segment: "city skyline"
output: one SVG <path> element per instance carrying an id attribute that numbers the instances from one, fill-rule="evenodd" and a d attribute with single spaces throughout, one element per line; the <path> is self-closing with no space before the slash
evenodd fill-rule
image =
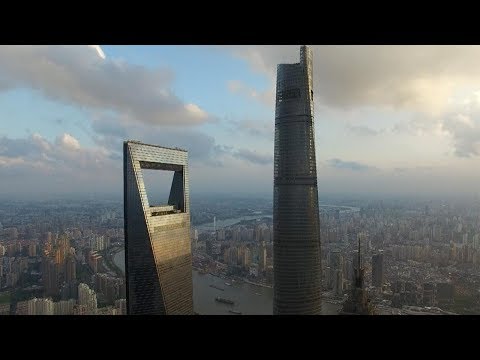
<path id="1" fill-rule="evenodd" d="M 121 195 L 121 144 L 126 137 L 171 146 L 178 145 L 189 150 L 193 193 L 211 192 L 272 193 L 274 92 L 276 63 L 295 62 L 297 46 L 0 46 L 0 114 L 5 120 L 0 125 L 0 175 L 5 185 L 0 196 L 48 197 L 52 194 L 112 193 Z M 320 193 L 398 194 L 411 195 L 421 192 L 426 195 L 478 195 L 476 184 L 479 164 L 478 119 L 480 100 L 476 82 L 480 76 L 474 60 L 480 53 L 479 46 L 311 46 L 316 60 L 314 72 L 317 161 Z"/>

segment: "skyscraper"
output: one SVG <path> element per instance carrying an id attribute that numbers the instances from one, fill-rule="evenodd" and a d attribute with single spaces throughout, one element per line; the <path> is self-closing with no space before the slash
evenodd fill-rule
<path id="1" fill-rule="evenodd" d="M 86 306 L 88 310 L 88 314 L 92 314 L 93 316 L 96 312 L 97 308 L 97 297 L 95 291 L 88 286 L 87 284 L 81 283 L 80 283 L 78 287 L 78 304 L 82 306 Z"/>
<path id="2" fill-rule="evenodd" d="M 124 217 L 126 252 L 127 314 L 157 314 L 161 315 L 178 314 L 193 314 L 192 260 L 190 238 L 190 215 L 189 200 L 188 153 L 184 150 L 167 148 L 128 140 L 124 145 Z M 168 204 L 150 204 L 144 183 L 142 169 L 174 171 Z"/>
<path id="3" fill-rule="evenodd" d="M 321 314 L 321 263 L 318 198 L 315 147 L 314 139 L 312 67 L 312 50 L 306 46 L 300 48 L 300 62 L 293 64 L 280 64 L 277 68 L 276 105 L 275 124 L 274 185 L 274 205 L 273 224 L 274 254 L 273 258 L 274 274 L 274 295 L 273 314 Z"/>
<path id="4" fill-rule="evenodd" d="M 383 266 L 383 253 L 381 250 L 378 254 L 374 254 L 372 257 L 372 284 L 373 286 L 381 288 L 383 284 L 384 275 Z"/>
<path id="5" fill-rule="evenodd" d="M 354 282 L 350 294 L 348 298 L 343 304 L 340 314 L 345 315 L 374 315 L 374 308 L 371 303 L 366 290 L 364 286 L 364 276 L 365 270 L 362 265 L 361 258 L 361 237 L 359 234 L 358 239 L 357 265 L 354 270 Z"/>

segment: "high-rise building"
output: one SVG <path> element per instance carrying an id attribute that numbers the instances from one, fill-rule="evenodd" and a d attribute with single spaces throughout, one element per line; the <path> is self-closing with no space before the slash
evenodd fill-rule
<path id="1" fill-rule="evenodd" d="M 198 239 L 198 230 L 195 229 L 194 231 L 192 228 L 191 233 L 191 241 L 192 251 L 197 249 Z"/>
<path id="2" fill-rule="evenodd" d="M 73 298 L 68 300 L 64 300 L 57 302 L 54 303 L 54 315 L 73 315 L 76 302 Z"/>
<path id="3" fill-rule="evenodd" d="M 36 255 L 36 244 L 34 243 L 32 243 L 28 245 L 28 255 L 31 257 L 35 257 Z"/>
<path id="4" fill-rule="evenodd" d="M 333 287 L 334 291 L 337 296 L 342 296 L 343 294 L 343 274 L 342 270 L 337 269 L 335 270 L 334 271 L 334 283 Z"/>
<path id="5" fill-rule="evenodd" d="M 73 310 L 73 314 L 76 315 L 91 315 L 91 310 L 87 307 L 89 306 L 83 305 L 76 305 Z"/>
<path id="6" fill-rule="evenodd" d="M 42 276 L 45 294 L 45 296 L 58 296 L 60 289 L 60 278 L 61 266 L 55 263 L 55 260 L 49 257 L 42 257 Z"/>
<path id="7" fill-rule="evenodd" d="M 91 289 L 90 288 L 87 284 L 81 283 L 78 287 L 78 304 L 82 306 L 85 306 L 88 310 L 88 314 L 95 314 L 97 309 L 97 299 L 95 291 Z"/>
<path id="8" fill-rule="evenodd" d="M 65 281 L 68 282 L 72 282 L 72 281 L 76 280 L 76 261 L 74 256 L 70 254 L 67 257 L 66 262 L 66 266 Z"/>
<path id="9" fill-rule="evenodd" d="M 97 311 L 96 315 L 105 315 L 109 316 L 114 315 L 120 315 L 118 311 L 115 307 L 111 306 L 107 306 L 109 307 L 105 307 L 97 309 Z"/>
<path id="10" fill-rule="evenodd" d="M 274 291 L 273 314 L 321 314 L 321 262 L 316 161 L 314 137 L 314 111 L 312 67 L 312 50 L 306 46 L 300 48 L 300 62 L 295 64 L 279 64 L 277 69 L 275 128 L 273 232 L 274 252 Z"/>
<path id="11" fill-rule="evenodd" d="M 122 298 L 121 289 L 123 284 L 123 280 L 109 275 L 105 273 L 99 273 L 94 275 L 94 288 L 97 293 L 103 295 L 105 301 L 111 304 L 113 304 L 116 299 Z"/>
<path id="12" fill-rule="evenodd" d="M 70 282 L 66 282 L 61 286 L 60 291 L 61 299 L 63 300 L 76 299 L 78 298 L 78 281 L 74 280 Z"/>
<path id="13" fill-rule="evenodd" d="M 372 285 L 376 287 L 381 288 L 383 285 L 384 280 L 383 259 L 383 253 L 381 250 L 378 254 L 374 254 L 372 257 Z"/>
<path id="14" fill-rule="evenodd" d="M 244 247 L 244 248 L 241 260 L 241 265 L 245 268 L 246 268 L 250 265 L 251 261 L 251 252 L 249 248 L 248 247 Z"/>
<path id="15" fill-rule="evenodd" d="M 54 303 L 51 299 L 47 298 L 35 298 L 28 301 L 28 315 L 54 315 Z"/>
<path id="16" fill-rule="evenodd" d="M 124 145 L 124 216 L 126 255 L 127 308 L 129 314 L 193 314 L 192 262 L 190 236 L 190 213 L 188 163 L 188 154 L 186 150 L 168 148 L 131 141 L 126 141 Z M 173 179 L 167 204 L 150 204 L 144 183 L 142 169 L 174 171 Z"/>
<path id="17" fill-rule="evenodd" d="M 371 303 L 366 290 L 364 287 L 364 273 L 365 269 L 362 265 L 361 258 L 361 253 L 360 240 L 361 236 L 358 236 L 358 250 L 357 254 L 358 258 L 357 262 L 358 266 L 354 270 L 354 281 L 352 285 L 350 294 L 347 300 L 343 304 L 340 314 L 347 315 L 374 315 L 374 308 Z"/>
<path id="18" fill-rule="evenodd" d="M 265 245 L 265 242 L 261 242 L 263 243 L 259 246 L 259 269 L 260 271 L 264 271 L 266 267 L 267 257 L 267 253 Z"/>
<path id="19" fill-rule="evenodd" d="M 431 307 L 436 305 L 435 290 L 435 284 L 430 282 L 423 284 L 423 305 Z"/>
<path id="20" fill-rule="evenodd" d="M 96 251 L 89 251 L 88 256 L 88 263 L 93 272 L 96 273 L 100 271 L 101 269 L 102 260 L 102 256 Z"/>
<path id="21" fill-rule="evenodd" d="M 343 272 L 343 256 L 340 250 L 332 250 L 328 255 L 328 262 L 329 266 L 333 269 L 342 269 Z"/>
<path id="22" fill-rule="evenodd" d="M 437 293 L 437 303 L 441 306 L 452 303 L 454 299 L 455 289 L 453 284 L 451 283 L 437 283 L 436 287 Z"/>
<path id="23" fill-rule="evenodd" d="M 120 299 L 115 301 L 115 307 L 118 311 L 118 314 L 121 315 L 125 315 L 127 314 L 126 299 Z"/>

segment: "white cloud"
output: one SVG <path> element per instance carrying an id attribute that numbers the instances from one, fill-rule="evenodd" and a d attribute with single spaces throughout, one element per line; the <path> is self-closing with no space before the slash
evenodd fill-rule
<path id="1" fill-rule="evenodd" d="M 275 99 L 274 91 L 272 89 L 268 89 L 264 91 L 259 91 L 253 88 L 249 87 L 241 81 L 237 80 L 231 80 L 227 82 L 227 87 L 230 92 L 235 94 L 239 94 L 246 97 L 254 100 L 259 101 L 264 104 L 273 108 L 274 107 Z"/>
<path id="2" fill-rule="evenodd" d="M 197 119 L 203 120 L 208 118 L 208 114 L 197 105 L 195 104 L 190 103 L 185 105 L 185 109 L 194 117 L 199 118 Z"/>
<path id="3" fill-rule="evenodd" d="M 64 134 L 57 138 L 57 144 L 61 146 L 63 148 L 67 150 L 73 150 L 75 151 L 80 149 L 80 144 L 78 140 L 71 135 L 67 133 L 64 133 Z"/>
<path id="4" fill-rule="evenodd" d="M 314 91 L 319 104 L 346 109 L 359 106 L 384 106 L 398 109 L 419 110 L 429 114 L 438 115 L 445 111 L 450 97 L 455 89 L 477 84 L 480 80 L 480 68 L 476 62 L 480 55 L 480 46 L 312 46 L 314 54 Z M 234 54 L 248 61 L 254 70 L 267 75 L 272 81 L 273 92 L 277 63 L 293 63 L 299 61 L 299 46 L 231 46 L 226 48 Z M 230 88 L 238 91 L 238 84 Z"/>
<path id="5" fill-rule="evenodd" d="M 112 58 L 107 58 L 99 46 L 6 46 L 0 46 L 0 91 L 21 87 L 34 89 L 45 97 L 84 108 L 100 111 L 113 112 L 133 122 L 140 122 L 156 125 L 198 125 L 214 119 L 195 104 L 186 104 L 171 91 L 173 76 L 172 71 L 166 68 L 151 69 Z"/>
<path id="6" fill-rule="evenodd" d="M 37 133 L 25 139 L 15 139 L 0 137 L 0 177 L 5 188 L 0 190 L 7 194 L 18 193 L 47 193 L 86 191 L 111 191 L 112 185 L 117 186 L 121 177 L 122 162 L 111 158 L 111 152 L 100 147 L 90 148 L 82 148 L 74 137 L 69 134 L 58 136 L 54 142 L 50 142 Z"/>
<path id="7" fill-rule="evenodd" d="M 455 155 L 462 157 L 470 157 L 480 155 L 480 101 L 479 92 L 477 91 L 461 101 L 460 101 L 453 105 L 451 110 L 443 117 L 441 127 L 442 125 L 442 131 L 447 133 L 451 138 L 455 151 Z"/>
<path id="8" fill-rule="evenodd" d="M 0 156 L 0 166 L 5 167 L 6 167 L 23 164 L 25 163 L 25 160 L 20 157 L 11 158 L 9 157 Z"/>
<path id="9" fill-rule="evenodd" d="M 40 134 L 36 133 L 34 133 L 31 138 L 33 143 L 37 145 L 41 151 L 45 152 L 49 152 L 51 150 L 51 146 L 50 145 Z"/>

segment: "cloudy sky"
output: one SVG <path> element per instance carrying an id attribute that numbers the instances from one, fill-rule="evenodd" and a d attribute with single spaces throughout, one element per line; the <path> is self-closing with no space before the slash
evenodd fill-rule
<path id="1" fill-rule="evenodd" d="M 167 146 L 178 146 L 189 150 L 191 193 L 213 192 L 272 193 L 273 170 L 274 94 L 276 63 L 298 62 L 299 46 L 0 46 L 0 194 L 103 193 L 122 193 L 122 141 L 132 139 Z M 480 176 L 480 46 L 313 46 L 316 137 L 319 193 L 479 194 Z"/>

